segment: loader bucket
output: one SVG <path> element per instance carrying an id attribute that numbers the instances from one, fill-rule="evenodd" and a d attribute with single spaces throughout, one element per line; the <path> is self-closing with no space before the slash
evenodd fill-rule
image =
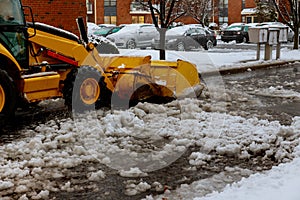
<path id="1" fill-rule="evenodd" d="M 197 68 L 194 64 L 182 60 L 172 61 L 166 61 L 158 60 L 152 61 L 150 56 L 141 57 L 127 56 L 115 56 L 113 57 L 101 57 L 101 65 L 104 69 L 105 72 L 114 86 L 113 97 L 112 101 L 122 102 L 126 101 L 128 105 L 132 102 L 147 101 L 150 99 L 155 102 L 166 102 L 166 100 L 170 100 L 178 98 L 191 97 L 198 97 L 203 88 L 199 80 Z"/>
<path id="2" fill-rule="evenodd" d="M 195 65 L 189 62 L 181 60 L 171 61 L 156 60 L 151 62 L 151 66 L 150 68 L 151 74 L 158 85 L 162 85 L 171 90 L 176 97 L 176 98 L 193 97 L 197 97 L 201 94 L 203 87 L 200 83 L 200 79 L 199 78 L 197 69 Z"/>

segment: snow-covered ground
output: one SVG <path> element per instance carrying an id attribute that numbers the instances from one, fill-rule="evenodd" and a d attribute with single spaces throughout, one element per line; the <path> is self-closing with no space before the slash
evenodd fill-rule
<path id="1" fill-rule="evenodd" d="M 161 199 L 165 197 L 169 199 L 204 199 L 223 200 L 240 199 L 255 200 L 262 199 L 283 200 L 299 200 L 300 170 L 300 117 L 294 117 L 291 125 L 285 126 L 276 121 L 260 120 L 256 118 L 245 118 L 224 113 L 222 107 L 215 109 L 215 104 L 208 104 L 204 107 L 211 107 L 216 112 L 205 112 L 200 105 L 200 101 L 196 99 L 184 99 L 175 101 L 165 105 L 155 105 L 147 103 L 139 104 L 135 107 L 125 110 L 104 111 L 100 110 L 72 119 L 54 119 L 33 129 L 29 128 L 24 128 L 20 134 L 29 135 L 24 139 L 1 145 L 0 150 L 0 198 L 5 199 L 13 199 L 17 196 L 20 200 L 31 199 L 47 199 L 50 192 L 63 191 L 71 192 L 82 189 L 71 181 L 63 182 L 67 170 L 85 163 L 100 163 L 117 170 L 120 176 L 129 177 L 145 177 L 150 172 L 166 167 L 182 155 L 188 147 L 195 145 L 201 147 L 199 151 L 193 152 L 188 158 L 190 167 L 184 170 L 195 170 L 195 167 L 200 167 L 220 155 L 232 156 L 242 159 L 248 158 L 252 154 L 264 152 L 264 160 L 273 157 L 277 161 L 283 163 L 269 171 L 261 173 L 255 173 L 249 170 L 236 167 L 227 167 L 225 171 L 210 178 L 198 181 L 188 185 L 182 185 L 178 189 L 170 191 L 166 190 L 165 194 L 158 196 L 149 196 L 145 199 Z M 184 59 L 197 64 L 199 72 L 223 67 L 240 66 L 242 61 L 254 59 L 256 55 L 255 51 L 246 50 L 238 52 L 213 52 L 209 51 L 191 52 L 168 52 L 167 60 Z M 152 187 L 157 187 L 159 191 L 162 185 L 158 183 L 148 183 L 143 181 L 134 184 L 129 182 L 126 188 L 126 195 L 134 195 L 147 190 Z M 102 170 L 91 167 L 87 170 L 86 177 L 90 182 L 105 179 L 108 175 Z M 157 59 L 158 53 L 151 50 L 132 51 L 128 50 L 120 50 L 123 55 L 152 55 L 153 59 Z M 300 51 L 283 49 L 280 60 L 288 60 L 299 59 Z M 249 177 L 231 185 L 225 185 L 242 174 Z M 55 107 L 64 104 L 60 99 L 41 105 L 46 107 L 50 104 Z M 269 88 L 261 93 L 273 95 L 274 89 Z M 270 61 L 260 61 L 251 61 L 252 65 Z M 291 95 L 299 97 L 298 92 Z M 215 155 L 209 152 L 216 152 Z"/>
<path id="2" fill-rule="evenodd" d="M 272 55 L 272 59 L 264 61 L 264 50 L 261 50 L 260 55 L 260 60 L 256 60 L 256 50 L 252 50 L 230 49 L 212 49 L 208 51 L 193 51 L 185 52 L 171 51 L 167 51 L 166 60 L 174 60 L 181 59 L 189 61 L 196 64 L 199 72 L 204 72 L 227 68 L 235 68 L 255 65 L 272 63 L 276 62 L 300 60 L 300 50 L 292 50 L 286 47 L 281 49 L 280 59 L 276 60 L 276 52 L 273 48 Z M 135 55 L 140 56 L 151 55 L 153 60 L 159 59 L 159 52 L 154 50 L 147 50 L 141 51 L 124 49 L 120 49 L 120 53 L 123 55 Z M 247 45 L 253 45 L 252 43 Z"/>

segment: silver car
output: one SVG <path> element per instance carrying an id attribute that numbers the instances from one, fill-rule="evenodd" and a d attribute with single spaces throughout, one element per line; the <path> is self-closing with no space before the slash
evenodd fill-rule
<path id="1" fill-rule="evenodd" d="M 146 49 L 147 47 L 151 47 L 152 41 L 159 34 L 156 28 L 153 24 L 129 24 L 124 26 L 121 30 L 106 37 L 110 40 L 115 43 L 118 48 L 124 48 L 133 49 L 137 48 Z"/>

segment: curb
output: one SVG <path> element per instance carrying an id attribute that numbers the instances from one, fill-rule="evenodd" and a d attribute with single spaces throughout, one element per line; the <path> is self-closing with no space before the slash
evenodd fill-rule
<path id="1" fill-rule="evenodd" d="M 298 62 L 300 62 L 300 60 L 291 60 L 289 61 L 278 61 L 270 63 L 264 63 L 251 65 L 247 66 L 235 67 L 229 68 L 225 68 L 217 70 L 204 72 L 199 73 L 200 76 L 214 76 L 220 74 L 223 76 L 224 75 L 236 74 L 245 72 L 254 71 L 254 70 L 270 68 L 282 67 L 286 65 L 289 65 L 294 64 Z"/>

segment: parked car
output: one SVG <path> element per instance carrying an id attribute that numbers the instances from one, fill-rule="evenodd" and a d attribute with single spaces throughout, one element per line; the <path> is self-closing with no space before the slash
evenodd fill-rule
<path id="1" fill-rule="evenodd" d="M 113 24 L 98 24 L 98 27 L 101 27 L 99 28 L 104 27 L 115 27 L 117 25 Z"/>
<path id="2" fill-rule="evenodd" d="M 94 34 L 94 32 L 99 31 L 101 28 L 97 25 L 96 24 L 91 22 L 87 22 L 87 35 L 90 36 Z"/>
<path id="3" fill-rule="evenodd" d="M 115 43 L 118 48 L 125 48 L 132 49 L 139 48 L 144 49 L 151 46 L 152 39 L 159 35 L 158 31 L 157 30 L 153 24 L 127 24 L 129 25 L 125 25 L 122 29 L 115 33 L 111 34 L 107 36 L 108 39 Z"/>
<path id="4" fill-rule="evenodd" d="M 207 50 L 218 44 L 217 43 L 216 36 L 213 31 L 209 31 L 209 30 L 204 28 L 199 25 L 185 25 L 181 26 L 175 27 L 166 31 L 166 49 L 170 49 L 175 50 L 182 51 L 200 48 L 201 46 L 205 49 Z M 159 36 L 154 39 L 153 43 L 153 47 L 156 49 L 160 49 L 160 40 Z"/>
<path id="5" fill-rule="evenodd" d="M 114 33 L 118 32 L 122 27 L 116 26 L 103 26 L 101 27 L 100 28 L 100 29 L 93 32 L 94 35 L 106 37 L 111 34 Z"/>
<path id="6" fill-rule="evenodd" d="M 242 43 L 242 42 L 246 43 L 249 42 L 249 37 L 248 33 L 249 27 L 252 27 L 257 25 L 254 23 L 250 24 L 238 23 L 234 23 L 227 27 L 226 29 L 221 31 L 221 40 L 225 42 L 235 41 L 238 43 Z"/>

